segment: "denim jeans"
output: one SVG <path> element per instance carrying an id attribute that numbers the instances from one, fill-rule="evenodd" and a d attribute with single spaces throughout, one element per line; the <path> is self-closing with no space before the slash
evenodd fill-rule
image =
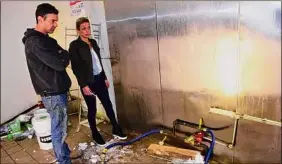
<path id="1" fill-rule="evenodd" d="M 70 150 L 68 146 L 65 141 L 65 139 L 67 135 L 67 95 L 65 94 L 61 94 L 59 95 L 42 97 L 42 101 L 45 107 L 50 115 L 51 119 L 51 135 L 53 147 L 57 161 L 60 164 L 69 164 L 71 163 L 70 156 Z"/>

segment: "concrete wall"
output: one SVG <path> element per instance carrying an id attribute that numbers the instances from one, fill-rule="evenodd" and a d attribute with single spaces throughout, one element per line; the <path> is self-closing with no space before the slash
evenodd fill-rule
<path id="1" fill-rule="evenodd" d="M 281 4 L 276 2 L 202 2 L 146 1 L 125 1 L 106 1 L 105 5 L 111 57 L 117 59 L 118 63 L 113 66 L 116 92 L 118 116 L 123 125 L 133 129 L 150 129 L 154 125 L 158 124 L 172 127 L 172 122 L 176 119 L 181 119 L 197 123 L 202 116 L 206 125 L 215 127 L 233 124 L 235 119 L 224 116 L 210 113 L 210 106 L 216 106 L 226 110 L 281 122 Z M 216 144 L 215 153 L 228 157 L 228 163 L 281 163 L 281 132 L 280 127 L 262 124 L 246 120 L 239 120 L 236 146 L 232 149 Z M 228 142 L 232 142 L 233 127 L 215 133 L 218 138 Z"/>
<path id="2" fill-rule="evenodd" d="M 36 95 L 30 80 L 28 69 L 24 52 L 24 46 L 22 42 L 22 38 L 27 28 L 33 28 L 35 25 L 35 11 L 38 4 L 43 3 L 43 1 L 1 1 L 1 124 L 8 120 L 12 118 L 16 115 L 24 111 L 32 106 L 36 104 L 39 99 Z"/>

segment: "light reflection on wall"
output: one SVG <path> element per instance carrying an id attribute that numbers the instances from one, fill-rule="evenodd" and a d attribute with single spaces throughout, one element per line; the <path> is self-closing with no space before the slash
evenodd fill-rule
<path id="1" fill-rule="evenodd" d="M 239 73 L 238 52 L 238 38 L 237 40 L 235 35 L 235 37 L 231 36 L 227 36 L 219 39 L 216 45 L 216 65 L 215 63 L 216 69 L 216 80 L 220 90 L 225 94 L 228 96 L 232 96 L 237 94 L 238 92 L 238 79 Z"/>

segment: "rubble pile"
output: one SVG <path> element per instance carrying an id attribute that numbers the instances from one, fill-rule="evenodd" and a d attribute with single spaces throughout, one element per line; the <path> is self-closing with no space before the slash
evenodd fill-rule
<path id="1" fill-rule="evenodd" d="M 78 147 L 79 150 L 83 151 L 83 159 L 89 161 L 89 163 L 93 163 L 92 164 L 101 162 L 101 155 L 104 149 L 104 147 L 100 147 L 92 143 L 91 142 L 88 146 L 87 143 L 80 143 Z M 125 157 L 129 155 L 135 155 L 131 145 L 127 145 L 129 146 L 119 146 L 113 147 L 107 151 L 106 156 L 106 161 L 112 163 L 119 163 L 124 162 L 123 157 Z M 106 146 L 112 144 L 110 143 L 119 142 L 117 139 L 111 139 L 113 140 L 108 141 L 106 145 Z"/>

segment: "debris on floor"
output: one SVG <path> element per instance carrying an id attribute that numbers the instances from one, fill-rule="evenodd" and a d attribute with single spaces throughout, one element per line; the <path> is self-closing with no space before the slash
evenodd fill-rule
<path id="1" fill-rule="evenodd" d="M 79 143 L 78 148 L 78 150 L 85 150 L 88 146 L 89 145 L 85 142 L 86 143 Z"/>
<path id="2" fill-rule="evenodd" d="M 204 164 L 204 161 L 199 161 L 190 159 L 186 160 L 180 159 L 173 159 L 171 162 L 171 163 L 176 164 Z"/>
<path id="3" fill-rule="evenodd" d="M 193 163 L 203 163 L 203 156 L 195 156 L 195 158 L 191 158 L 187 156 L 176 154 L 170 151 L 163 151 L 157 150 L 158 154 L 152 153 L 148 150 L 149 145 L 154 144 L 161 146 L 174 146 L 177 148 L 183 148 L 189 151 L 189 148 L 181 147 L 181 141 L 180 145 L 169 137 L 167 137 L 163 134 L 155 134 L 144 138 L 128 146 L 119 146 L 113 147 L 107 151 L 106 156 L 106 164 L 119 163 L 168 163 L 172 164 Z M 100 147 L 96 145 L 93 141 L 92 137 L 86 137 L 89 135 L 90 129 L 88 130 L 81 130 L 82 135 L 77 135 L 74 137 L 71 135 L 68 136 L 68 140 L 67 142 L 74 152 L 71 153 L 76 157 L 76 151 L 81 151 L 77 153 L 78 155 L 82 154 L 82 157 L 77 159 L 71 160 L 75 163 L 92 164 L 101 163 L 101 155 L 105 147 Z M 17 143 L 24 148 L 23 151 L 28 151 L 24 154 L 28 154 L 32 157 L 37 161 L 46 161 L 48 158 L 48 162 L 55 163 L 55 159 L 52 161 L 52 156 L 55 158 L 53 151 L 48 152 L 38 149 L 37 141 L 35 137 L 31 140 L 21 141 Z M 99 127 L 105 140 L 108 140 L 106 146 L 116 142 L 123 142 L 117 139 L 112 139 L 111 123 L 107 125 L 100 125 Z M 142 134 L 137 131 L 131 130 L 126 132 L 129 139 L 138 137 Z M 51 156 L 46 157 L 38 155 L 39 154 L 44 153 L 51 154 Z M 14 162 L 22 161 L 22 158 L 17 158 L 19 159 L 13 158 Z M 76 128 L 72 126 L 70 131 L 72 132 L 71 134 L 75 132 Z M 76 122 L 78 116 L 71 116 Z M 72 124 L 75 125 L 76 123 L 71 119 Z M 228 161 L 223 163 L 232 163 Z"/>
<path id="4" fill-rule="evenodd" d="M 106 161 L 110 161 L 112 163 L 118 163 L 122 162 L 122 157 L 132 154 L 134 154 L 133 150 L 131 145 L 127 146 L 123 146 L 125 147 L 117 146 L 112 148 L 107 151 L 106 156 Z M 101 157 L 100 157 L 104 149 L 104 147 L 100 147 L 96 145 L 90 145 L 89 147 L 85 149 L 83 157 L 83 159 L 88 160 L 89 160 L 90 163 L 97 163 L 101 162 Z M 120 141 L 116 139 L 112 139 L 105 144 L 108 145 L 115 142 L 116 142 Z"/>
<path id="5" fill-rule="evenodd" d="M 182 159 L 173 159 L 171 162 L 174 164 L 193 164 L 191 163 L 196 164 L 194 163 L 200 164 L 204 164 L 205 162 L 204 163 L 204 158 L 201 154 L 197 154 L 194 159 L 186 159 L 188 160 Z"/>
<path id="6" fill-rule="evenodd" d="M 117 146 L 107 150 L 106 156 L 105 158 L 105 162 L 110 163 L 126 163 L 142 161 L 146 158 L 150 162 L 158 160 L 159 162 L 168 163 L 180 164 L 181 163 L 200 163 L 200 164 L 204 163 L 203 156 L 197 151 L 186 149 L 181 149 L 176 147 L 160 145 L 156 144 L 150 144 L 149 148 L 144 148 L 144 146 L 148 144 L 141 141 L 138 144 L 125 146 Z M 116 142 L 121 142 L 117 139 L 112 139 L 107 142 L 105 147 L 98 146 L 92 142 L 88 143 L 80 143 L 77 148 L 83 152 L 82 160 L 86 161 L 92 164 L 101 163 L 102 159 L 101 160 L 104 148 L 109 145 Z M 160 152 L 153 154 L 159 155 L 153 157 L 151 149 L 153 148 L 156 149 L 156 152 Z M 152 140 L 148 137 L 147 140 L 157 144 L 158 142 Z M 161 150 L 157 150 L 158 148 L 165 149 L 165 151 Z M 187 157 L 187 151 L 189 155 Z M 143 145 L 141 148 L 140 144 Z M 152 158 L 150 159 L 147 158 Z"/>
<path id="7" fill-rule="evenodd" d="M 35 132 L 32 126 L 29 121 L 31 117 L 32 116 L 26 115 L 20 115 L 17 119 L 10 122 L 6 124 L 1 126 L 0 130 L 0 134 L 2 141 L 5 137 L 6 138 L 11 141 L 12 140 L 19 141 L 24 139 L 27 138 L 32 139 Z"/>

